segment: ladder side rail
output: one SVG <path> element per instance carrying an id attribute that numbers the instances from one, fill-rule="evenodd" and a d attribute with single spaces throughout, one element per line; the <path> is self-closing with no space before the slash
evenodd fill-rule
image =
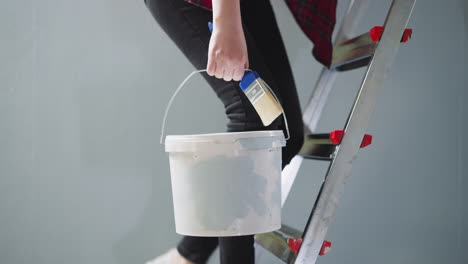
<path id="1" fill-rule="evenodd" d="M 312 94 L 303 115 L 303 120 L 306 127 L 310 132 L 315 132 L 320 116 L 328 98 L 329 93 L 332 88 L 336 78 L 336 71 L 323 67 Z M 369 5 L 370 0 L 350 0 L 346 13 L 340 25 L 340 27 L 335 37 L 334 46 L 337 46 L 346 40 L 351 39 L 351 35 L 355 34 L 357 27 Z"/>
<path id="2" fill-rule="evenodd" d="M 324 108 L 330 92 L 333 87 L 336 77 L 336 71 L 328 69 L 324 67 L 321 72 L 309 101 L 303 114 L 303 121 L 305 125 L 305 129 L 311 132 L 315 131 Z M 348 37 L 354 34 L 357 27 L 368 7 L 370 0 L 350 0 L 346 13 L 341 23 L 334 42 L 337 45 L 351 37 Z M 303 157 L 296 155 L 284 169 L 282 173 L 282 205 L 283 207 L 288 196 L 303 161 Z"/>
<path id="3" fill-rule="evenodd" d="M 354 37 L 355 31 L 365 14 L 369 6 L 370 0 L 350 0 L 346 14 L 344 17 L 339 29 L 337 32 L 334 42 L 334 46 L 339 45 L 343 42 L 348 40 Z"/>
<path id="4" fill-rule="evenodd" d="M 345 128 L 345 133 L 342 141 L 336 152 L 335 157 L 328 170 L 326 178 L 320 192 L 318 200 L 315 205 L 305 231 L 303 243 L 296 257 L 292 262 L 296 264 L 315 263 L 319 254 L 321 248 L 327 231 L 343 193 L 344 187 L 351 170 L 352 163 L 355 159 L 359 150 L 362 139 L 368 126 L 369 121 L 374 111 L 377 97 L 383 88 L 383 82 L 397 53 L 400 43 L 401 37 L 407 24 L 416 0 L 394 0 L 391 7 L 385 22 L 385 29 L 381 39 L 377 46 L 373 57 L 369 65 L 353 108 L 348 118 Z"/>
<path id="5" fill-rule="evenodd" d="M 334 83 L 337 71 L 323 67 L 319 77 L 315 84 L 315 87 L 303 114 L 303 121 L 305 125 L 305 129 L 311 132 L 315 131 L 322 112 Z M 354 34 L 356 29 L 366 10 L 370 0 L 350 0 L 345 14 L 340 24 L 340 27 L 336 34 L 334 43 L 340 43 L 348 39 Z M 286 167 L 282 170 L 282 208 L 286 201 L 296 177 L 304 159 L 301 155 L 296 155 Z M 261 246 L 257 243 L 255 243 L 256 253 L 256 260 L 258 261 L 262 253 Z"/>

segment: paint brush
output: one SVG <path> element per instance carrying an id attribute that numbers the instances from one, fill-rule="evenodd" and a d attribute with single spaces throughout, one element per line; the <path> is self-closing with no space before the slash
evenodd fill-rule
<path id="1" fill-rule="evenodd" d="M 268 85 L 260 77 L 258 73 L 254 71 L 246 70 L 239 85 L 241 89 L 246 95 L 249 100 L 254 107 L 261 120 L 263 125 L 266 126 L 270 125 L 275 119 L 283 113 L 283 109 L 281 105 L 277 99 L 272 93 L 272 91 Z M 213 31 L 213 24 L 209 21 L 208 26 L 211 32 Z"/>
<path id="2" fill-rule="evenodd" d="M 270 89 L 266 83 L 260 77 L 257 72 L 253 71 L 246 71 L 240 83 L 240 87 L 254 107 L 257 113 L 261 119 L 264 126 L 268 126 L 279 116 L 283 113 L 283 109 L 281 105 L 272 94 Z"/>

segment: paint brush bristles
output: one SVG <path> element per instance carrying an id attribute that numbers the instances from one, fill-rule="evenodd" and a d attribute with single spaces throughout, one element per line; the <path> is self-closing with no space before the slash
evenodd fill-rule
<path id="1" fill-rule="evenodd" d="M 255 78 L 250 83 L 246 88 L 242 87 L 244 92 L 249 99 L 261 119 L 264 126 L 268 126 L 279 116 L 283 113 L 283 109 L 280 104 L 273 95 L 270 90 L 267 84 L 254 72 L 253 73 Z"/>

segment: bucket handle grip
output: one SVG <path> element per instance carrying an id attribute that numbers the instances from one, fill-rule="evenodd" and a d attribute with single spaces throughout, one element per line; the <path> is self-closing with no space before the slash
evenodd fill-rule
<path id="1" fill-rule="evenodd" d="M 181 83 L 175 91 L 168 103 L 167 107 L 166 107 L 163 119 L 162 127 L 161 129 L 160 144 L 163 144 L 163 138 L 164 140 L 166 122 L 168 113 L 173 102 L 175 98 L 184 85 L 185 85 L 192 76 L 198 73 L 206 72 L 207 70 L 208 69 L 204 69 L 200 70 L 196 70 L 190 73 Z M 287 138 L 284 140 L 289 140 L 290 138 L 290 134 L 289 130 L 288 123 L 284 110 L 282 112 L 283 117 L 285 121 L 285 126 L 287 134 Z M 269 90 L 273 95 L 276 101 L 280 104 L 280 102 L 278 98 L 272 89 L 264 82 L 267 87 Z M 256 78 L 256 80 L 255 80 L 259 86 L 260 84 Z M 246 69 L 246 71 L 251 71 L 250 69 Z"/>

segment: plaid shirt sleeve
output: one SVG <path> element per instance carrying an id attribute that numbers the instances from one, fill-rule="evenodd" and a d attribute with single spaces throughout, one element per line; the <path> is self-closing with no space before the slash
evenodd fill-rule
<path id="1" fill-rule="evenodd" d="M 296 21 L 306 36 L 313 42 L 314 46 L 312 52 L 314 56 L 319 62 L 328 67 L 330 66 L 332 58 L 332 35 L 336 20 L 336 12 L 337 0 L 285 0 Z M 208 10 L 212 10 L 212 5 L 211 0 L 184 0 L 190 3 Z"/>

